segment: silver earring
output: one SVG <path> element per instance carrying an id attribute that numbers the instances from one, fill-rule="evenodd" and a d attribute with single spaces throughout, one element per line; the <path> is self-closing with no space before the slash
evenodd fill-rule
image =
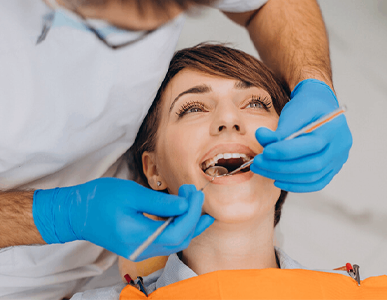
<path id="1" fill-rule="evenodd" d="M 159 188 L 162 184 L 161 181 L 157 181 L 157 185 Z"/>

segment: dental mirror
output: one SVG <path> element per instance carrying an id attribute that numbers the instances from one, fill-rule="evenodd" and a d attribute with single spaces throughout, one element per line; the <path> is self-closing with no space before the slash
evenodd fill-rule
<path id="1" fill-rule="evenodd" d="M 228 171 L 225 167 L 219 166 L 213 166 L 211 167 L 210 167 L 204 172 L 208 175 L 212 177 L 217 177 L 225 175 L 229 172 Z"/>
<path id="2" fill-rule="evenodd" d="M 240 171 L 241 170 L 246 168 L 250 166 L 254 160 L 254 158 L 253 158 L 240 166 L 236 169 L 230 172 L 224 167 L 220 166 L 213 166 L 208 168 L 205 172 L 208 175 L 214 177 L 212 178 L 218 177 L 222 177 L 228 175 L 232 175 Z"/>
<path id="3" fill-rule="evenodd" d="M 220 166 L 213 166 L 211 167 L 210 167 L 204 172 L 208 175 L 212 177 L 212 179 L 205 184 L 200 190 L 200 191 L 204 191 L 202 190 L 217 177 L 221 177 L 228 174 L 228 170 L 224 167 Z"/>

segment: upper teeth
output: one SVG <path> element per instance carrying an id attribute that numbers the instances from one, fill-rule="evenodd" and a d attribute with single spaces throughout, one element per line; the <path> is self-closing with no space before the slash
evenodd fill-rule
<path id="1" fill-rule="evenodd" d="M 245 154 L 241 153 L 224 153 L 222 154 L 218 154 L 212 158 L 208 159 L 202 163 L 201 167 L 204 170 L 218 163 L 219 159 L 223 159 L 242 158 L 243 160 L 243 162 L 247 162 L 250 158 Z"/>

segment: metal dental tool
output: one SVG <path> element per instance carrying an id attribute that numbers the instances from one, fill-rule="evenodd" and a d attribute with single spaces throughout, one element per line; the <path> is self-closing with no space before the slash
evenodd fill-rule
<path id="1" fill-rule="evenodd" d="M 320 127 L 325 124 L 331 121 L 346 111 L 346 106 L 344 105 L 335 110 L 328 114 L 320 118 L 316 121 L 311 123 L 287 137 L 283 140 L 289 140 L 299 136 L 303 134 L 309 133 Z M 208 168 L 205 172 L 207 175 L 212 176 L 212 179 L 205 184 L 200 190 L 201 191 L 210 183 L 216 178 L 226 176 L 230 176 L 247 167 L 251 165 L 254 159 L 251 159 L 236 169 L 230 172 L 225 167 L 219 166 L 213 166 Z M 176 217 L 170 217 L 150 236 L 137 248 L 129 258 L 129 259 L 133 261 L 155 240 L 165 229 L 174 219 Z"/>
<path id="2" fill-rule="evenodd" d="M 142 243 L 129 257 L 130 260 L 133 261 L 144 251 L 165 229 L 174 219 L 176 217 L 169 217 L 161 226 L 157 228 L 157 230 Z M 228 173 L 228 171 L 226 168 L 218 166 L 215 166 L 208 168 L 205 172 L 207 175 L 212 176 L 212 179 L 205 184 L 199 191 L 203 191 L 206 186 L 210 183 L 217 177 L 222 176 Z"/>
<path id="3" fill-rule="evenodd" d="M 213 167 L 209 167 L 205 172 L 207 175 L 212 176 L 212 179 L 205 184 L 200 190 L 201 191 L 203 191 L 205 187 L 215 179 L 215 178 L 224 176 L 225 175 L 229 172 L 228 171 L 225 167 L 217 166 L 211 166 Z"/>

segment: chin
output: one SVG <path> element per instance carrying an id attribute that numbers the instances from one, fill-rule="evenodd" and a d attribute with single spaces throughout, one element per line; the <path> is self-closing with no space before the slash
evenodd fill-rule
<path id="1" fill-rule="evenodd" d="M 238 223 L 263 217 L 269 212 L 273 210 L 280 194 L 280 190 L 271 184 L 267 185 L 242 185 L 244 186 L 234 185 L 230 186 L 224 185 L 214 187 L 205 192 L 205 201 L 203 207 L 203 212 L 208 214 L 215 218 L 216 220 L 227 223 Z"/>
<path id="2" fill-rule="evenodd" d="M 237 223 L 244 222 L 248 220 L 253 219 L 260 215 L 264 211 L 270 210 L 271 205 L 267 205 L 268 203 L 262 205 L 257 201 L 253 202 L 235 201 L 231 201 L 230 197 L 226 202 L 224 198 L 220 197 L 206 202 L 203 206 L 203 211 L 213 217 L 217 220 L 221 222 L 228 223 Z"/>

